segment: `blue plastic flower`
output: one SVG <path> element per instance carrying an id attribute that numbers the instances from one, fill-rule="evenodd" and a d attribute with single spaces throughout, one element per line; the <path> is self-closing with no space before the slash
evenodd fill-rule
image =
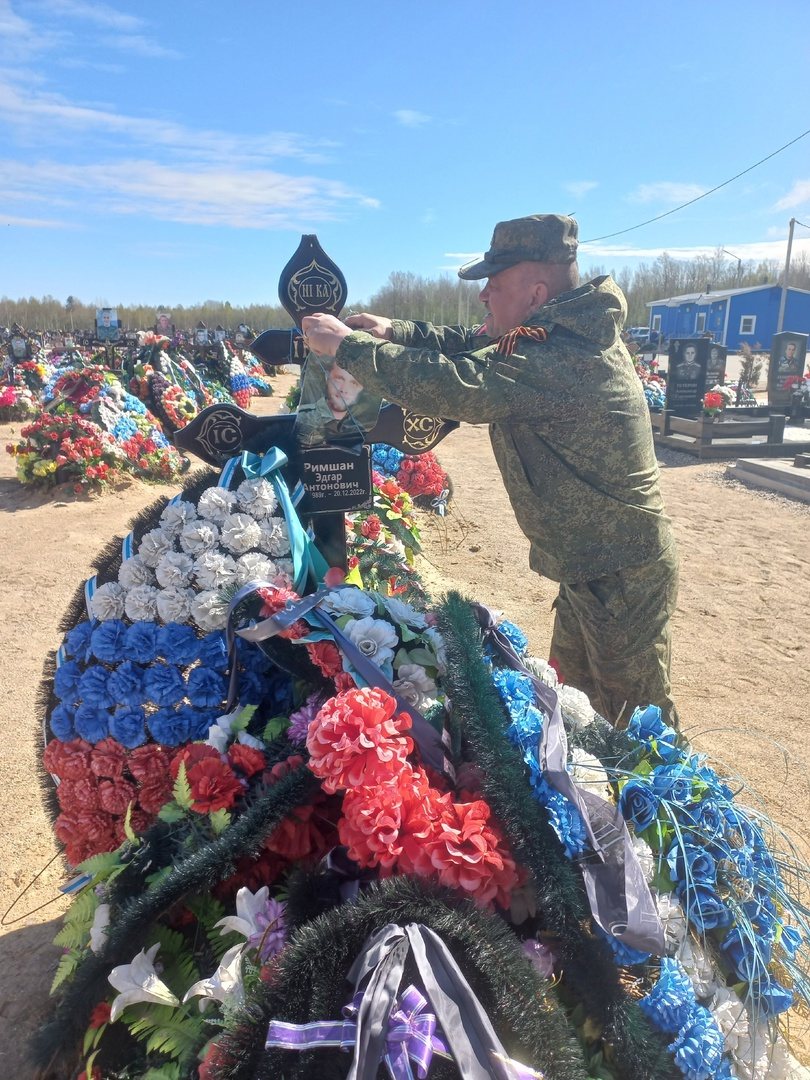
<path id="1" fill-rule="evenodd" d="M 107 710 L 88 703 L 83 703 L 76 710 L 74 717 L 74 727 L 78 735 L 90 743 L 94 744 L 109 736 L 109 714 Z"/>
<path id="2" fill-rule="evenodd" d="M 114 619 L 103 622 L 96 627 L 91 636 L 91 651 L 96 658 L 107 663 L 115 663 L 122 657 L 128 626 L 121 620 Z"/>
<path id="3" fill-rule="evenodd" d="M 676 760 L 683 757 L 683 751 L 679 748 L 677 732 L 663 722 L 660 708 L 656 706 L 648 706 L 643 709 L 637 708 L 631 717 L 627 729 L 627 734 L 646 747 L 655 748 L 660 756 L 666 761 Z"/>
<path id="4" fill-rule="evenodd" d="M 709 1010 L 697 1004 L 690 1013 L 687 1023 L 682 1027 L 674 1041 L 669 1048 L 674 1055 L 676 1065 L 688 1080 L 708 1080 L 716 1074 L 723 1061 L 724 1038 Z"/>
<path id="5" fill-rule="evenodd" d="M 146 735 L 143 709 L 139 707 L 121 706 L 114 712 L 109 725 L 111 735 L 126 748 L 131 749 L 142 744 L 146 741 Z"/>
<path id="6" fill-rule="evenodd" d="M 667 764 L 656 767 L 650 775 L 650 782 L 655 795 L 671 804 L 683 807 L 692 802 L 694 774 L 687 762 L 679 762 L 674 764 Z"/>
<path id="7" fill-rule="evenodd" d="M 68 656 L 75 657 L 81 660 L 86 660 L 92 633 L 98 624 L 94 621 L 85 620 L 76 625 L 66 636 L 64 642 L 65 651 Z"/>
<path id="8" fill-rule="evenodd" d="M 114 702 L 119 705 L 137 706 L 144 703 L 144 668 L 130 661 L 124 661 L 109 675 L 108 688 Z"/>
<path id="9" fill-rule="evenodd" d="M 170 708 L 163 708 L 150 715 L 148 719 L 149 731 L 155 741 L 167 746 L 175 746 L 190 740 L 190 720 L 188 707 L 184 707 L 178 710 Z"/>
<path id="10" fill-rule="evenodd" d="M 51 729 L 55 737 L 61 741 L 69 742 L 77 737 L 74 726 L 74 711 L 63 704 L 59 704 L 53 710 L 50 715 L 49 720 Z"/>
<path id="11" fill-rule="evenodd" d="M 199 657 L 201 666 L 223 672 L 227 670 L 228 660 L 224 633 L 220 631 L 214 631 L 205 635 L 199 643 Z"/>
<path id="12" fill-rule="evenodd" d="M 78 689 L 82 702 L 91 704 L 100 708 L 110 708 L 114 703 L 114 699 L 108 688 L 108 672 L 102 665 L 92 664 L 85 671 L 79 680 Z"/>
<path id="13" fill-rule="evenodd" d="M 683 844 L 677 840 L 670 847 L 666 857 L 674 882 L 691 882 L 714 885 L 716 881 L 716 863 L 710 853 L 704 848 L 698 845 L 689 843 Z"/>
<path id="14" fill-rule="evenodd" d="M 200 640 L 191 626 L 177 623 L 169 623 L 158 628 L 156 648 L 156 654 L 164 658 L 167 662 L 174 663 L 180 666 L 186 666 L 195 662 L 199 656 Z"/>
<path id="15" fill-rule="evenodd" d="M 566 855 L 570 858 L 589 850 L 589 843 L 582 819 L 575 805 L 568 800 L 565 796 L 549 785 L 544 775 L 538 771 L 531 776 L 531 783 L 539 802 L 548 810 L 550 822 L 565 849 Z"/>
<path id="16" fill-rule="evenodd" d="M 727 835 L 730 840 L 742 844 L 746 851 L 752 852 L 756 845 L 757 833 L 747 814 L 735 806 L 729 805 L 724 805 L 721 811 L 727 827 Z"/>
<path id="17" fill-rule="evenodd" d="M 636 832 L 642 832 L 652 824 L 657 818 L 659 809 L 659 800 L 648 784 L 641 780 L 632 778 L 623 785 L 619 800 L 619 809 L 623 817 L 634 826 Z"/>
<path id="18" fill-rule="evenodd" d="M 761 885 L 755 885 L 753 899 L 745 901 L 742 905 L 742 909 L 758 936 L 773 941 L 776 935 L 778 920 L 778 912 L 769 895 L 763 889 Z"/>
<path id="19" fill-rule="evenodd" d="M 596 925 L 598 936 L 602 938 L 608 946 L 612 953 L 616 964 L 623 967 L 631 967 L 649 961 L 651 954 L 637 950 L 624 943 L 618 938 L 606 932 L 600 927 Z"/>
<path id="20" fill-rule="evenodd" d="M 719 841 L 724 835 L 726 828 L 726 823 L 719 805 L 713 798 L 706 798 L 684 808 L 680 818 L 684 824 L 688 823 L 700 836 L 702 841 L 706 842 Z M 727 845 L 722 846 L 727 850 Z"/>
<path id="21" fill-rule="evenodd" d="M 74 660 L 70 660 L 61 664 L 56 670 L 54 678 L 54 691 L 57 697 L 64 703 L 71 705 L 78 701 L 80 697 L 79 686 L 82 670 Z"/>
<path id="22" fill-rule="evenodd" d="M 769 1016 L 774 1016 L 786 1011 L 793 1006 L 793 993 L 766 974 L 756 982 L 751 984 L 750 991 L 765 1014 Z"/>
<path id="23" fill-rule="evenodd" d="M 521 629 L 510 621 L 504 619 L 498 625 L 497 629 L 508 639 L 512 646 L 519 656 L 525 654 L 528 648 L 528 639 Z"/>
<path id="24" fill-rule="evenodd" d="M 765 975 L 767 967 L 771 960 L 772 954 L 770 942 L 751 931 L 746 932 L 741 926 L 733 926 L 721 944 L 720 948 L 739 979 L 745 982 L 751 982 Z"/>
<path id="25" fill-rule="evenodd" d="M 732 919 L 732 914 L 718 893 L 709 885 L 697 883 L 679 883 L 676 888 L 676 894 L 687 917 L 697 930 L 701 932 L 730 925 Z"/>
<path id="26" fill-rule="evenodd" d="M 237 637 L 236 642 L 236 653 L 240 666 L 247 671 L 254 671 L 260 674 L 264 674 L 270 666 L 269 660 L 256 643 Z"/>
<path id="27" fill-rule="evenodd" d="M 191 706 L 182 706 L 178 711 L 188 720 L 189 730 L 188 739 L 192 741 L 207 740 L 210 727 L 214 724 L 221 714 L 220 710 L 202 709 L 196 709 Z"/>
<path id="28" fill-rule="evenodd" d="M 214 707 L 223 705 L 226 697 L 228 688 L 226 679 L 223 675 L 204 667 L 196 667 L 190 671 L 187 681 L 187 689 L 186 694 L 191 704 L 197 707 Z"/>
<path id="29" fill-rule="evenodd" d="M 179 703 L 185 696 L 185 684 L 176 666 L 163 663 L 157 663 L 145 670 L 143 687 L 145 702 L 151 702 L 159 706 L 171 706 Z"/>
<path id="30" fill-rule="evenodd" d="M 128 628 L 122 653 L 122 658 L 144 664 L 152 663 L 157 657 L 158 653 L 157 645 L 158 635 L 158 629 L 155 623 L 147 621 L 136 621 Z"/>
<path id="31" fill-rule="evenodd" d="M 249 670 L 239 672 L 239 705 L 258 705 L 264 700 L 270 684 L 268 679 L 254 671 Z"/>
<path id="32" fill-rule="evenodd" d="M 795 958 L 797 951 L 803 942 L 803 935 L 798 928 L 783 925 L 778 939 L 778 943 L 790 959 Z"/>
<path id="33" fill-rule="evenodd" d="M 690 1012 L 695 1008 L 696 1000 L 692 983 L 678 961 L 673 958 L 664 957 L 661 961 L 659 978 L 652 990 L 639 1001 L 639 1007 L 659 1030 L 672 1033 L 676 1032 L 687 1022 Z"/>

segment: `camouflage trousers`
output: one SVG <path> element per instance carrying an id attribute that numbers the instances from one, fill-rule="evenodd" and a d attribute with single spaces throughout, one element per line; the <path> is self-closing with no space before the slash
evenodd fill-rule
<path id="1" fill-rule="evenodd" d="M 555 604 L 555 618 L 551 646 L 551 659 L 562 680 L 586 693 L 597 711 L 617 727 L 624 727 L 636 706 L 659 705 L 667 723 L 678 729 L 678 716 L 670 694 L 671 618 L 675 609 L 678 587 L 678 558 L 673 544 L 654 562 L 621 570 L 588 582 L 562 583 Z"/>

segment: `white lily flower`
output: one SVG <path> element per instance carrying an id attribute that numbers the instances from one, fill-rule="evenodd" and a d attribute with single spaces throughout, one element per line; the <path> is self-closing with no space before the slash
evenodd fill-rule
<path id="1" fill-rule="evenodd" d="M 243 887 L 238 890 L 236 897 L 236 916 L 225 916 L 214 925 L 222 927 L 221 934 L 233 931 L 243 936 L 246 940 L 255 934 L 263 932 L 265 924 L 259 918 L 267 904 L 269 893 L 269 886 L 263 886 L 254 894 L 247 887 Z"/>
<path id="2" fill-rule="evenodd" d="M 110 920 L 110 904 L 100 903 L 96 909 L 90 931 L 90 947 L 93 952 L 98 953 L 102 950 L 107 936 L 107 930 Z"/>
<path id="3" fill-rule="evenodd" d="M 131 963 L 114 968 L 108 976 L 109 983 L 119 992 L 111 1005 L 110 1022 L 115 1022 L 125 1008 L 139 1002 L 149 1002 L 176 1006 L 180 1004 L 179 1000 L 159 978 L 154 966 L 154 961 L 160 946 L 159 941 L 148 950 L 142 950 L 136 955 Z"/>
<path id="4" fill-rule="evenodd" d="M 244 1001 L 244 988 L 242 978 L 242 954 L 245 948 L 244 944 L 238 944 L 229 949 L 223 956 L 218 968 L 209 978 L 198 981 L 189 988 L 183 999 L 184 1004 L 194 997 L 200 997 L 199 1006 L 200 1012 L 205 1011 L 210 999 L 222 1002 L 227 1001 L 237 1006 Z"/>
<path id="5" fill-rule="evenodd" d="M 208 736 L 206 740 L 207 745 L 214 747 L 219 753 L 224 754 L 227 750 L 228 746 L 232 740 L 232 724 L 239 710 L 221 716 L 209 727 Z"/>

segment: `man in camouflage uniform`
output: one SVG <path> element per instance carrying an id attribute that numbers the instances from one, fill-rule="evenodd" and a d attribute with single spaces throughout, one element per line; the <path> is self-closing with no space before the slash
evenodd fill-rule
<path id="1" fill-rule="evenodd" d="M 678 572 L 675 546 L 661 496 L 649 416 L 641 384 L 619 335 L 626 315 L 626 300 L 610 277 L 601 277 L 579 287 L 576 264 L 577 224 L 559 215 L 538 215 L 497 224 L 489 252 L 458 272 L 465 279 L 489 278 L 479 297 L 488 309 L 483 335 L 458 327 L 440 327 L 367 315 L 350 316 L 345 324 L 327 314 L 304 318 L 303 330 L 312 351 L 333 356 L 365 386 L 410 411 L 473 423 L 488 423 L 493 448 L 518 524 L 531 542 L 530 567 L 560 584 L 550 655 L 564 681 L 586 692 L 597 709 L 614 724 L 625 724 L 636 705 L 657 704 L 675 726 L 678 720 L 670 694 L 670 619 L 676 604 Z"/>

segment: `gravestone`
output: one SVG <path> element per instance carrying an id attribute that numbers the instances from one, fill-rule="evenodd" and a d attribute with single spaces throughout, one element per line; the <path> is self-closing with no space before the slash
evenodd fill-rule
<path id="1" fill-rule="evenodd" d="M 373 498 L 369 444 L 383 441 L 411 455 L 430 451 L 458 423 L 404 412 L 399 406 L 384 403 L 371 430 L 357 426 L 344 434 L 327 432 L 324 445 L 309 450 L 301 445 L 296 429 L 296 413 L 257 418 L 234 405 L 220 404 L 204 409 L 189 425 L 174 434 L 176 446 L 219 468 L 244 449 L 259 455 L 276 445 L 289 459 L 282 472 L 291 491 L 301 482 L 305 493 L 299 507 L 303 518 L 309 518 L 316 542 L 328 564 L 346 569 L 345 512 L 370 506 Z M 278 298 L 297 327 L 291 330 L 267 330 L 249 344 L 249 350 L 270 366 L 309 362 L 299 327 L 304 316 L 322 311 L 338 316 L 347 299 L 345 277 L 312 235 L 304 235 L 297 250 L 281 273 Z"/>
<path id="2" fill-rule="evenodd" d="M 808 335 L 794 332 L 782 332 L 774 335 L 771 348 L 768 375 L 768 405 L 787 408 L 791 405 L 794 386 L 801 381 L 804 372 L 807 355 Z"/>
<path id="3" fill-rule="evenodd" d="M 715 386 L 724 384 L 726 372 L 727 354 L 727 347 L 709 342 L 705 386 L 705 391 L 710 391 Z"/>
<path id="4" fill-rule="evenodd" d="M 676 415 L 688 417 L 697 416 L 702 410 L 702 401 L 707 383 L 707 368 L 710 341 L 704 338 L 678 338 L 670 341 L 666 396 L 666 410 Z"/>

